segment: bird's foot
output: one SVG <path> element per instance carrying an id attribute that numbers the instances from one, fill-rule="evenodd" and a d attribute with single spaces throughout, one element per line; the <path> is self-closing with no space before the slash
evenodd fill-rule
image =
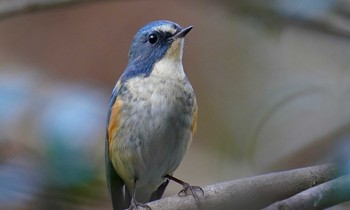
<path id="1" fill-rule="evenodd" d="M 136 201 L 133 199 L 132 199 L 130 207 L 129 206 L 128 210 L 153 210 L 146 204 L 140 203 Z"/>
<path id="2" fill-rule="evenodd" d="M 203 196 L 204 194 L 204 192 L 202 188 L 198 186 L 192 186 L 189 184 L 172 176 L 173 175 L 166 175 L 165 178 L 167 178 L 180 184 L 184 187 L 183 188 L 178 194 L 181 198 L 182 197 L 189 195 L 192 195 L 194 198 L 197 205 L 197 209 L 201 209 L 201 203 L 199 202 L 199 198 L 197 193 L 200 192 Z"/>
<path id="3" fill-rule="evenodd" d="M 192 186 L 189 184 L 184 182 L 182 185 L 183 185 L 183 189 L 177 194 L 181 197 L 192 195 L 197 205 L 197 210 L 202 209 L 201 204 L 199 201 L 199 198 L 197 193 L 201 193 L 201 195 L 204 195 L 204 192 L 202 188 L 198 186 Z"/>
<path id="4" fill-rule="evenodd" d="M 171 175 L 166 175 L 165 178 L 167 178 L 180 184 L 183 186 L 183 189 L 177 194 L 181 197 L 187 196 L 192 194 L 197 202 L 199 201 L 199 199 L 197 193 L 198 192 L 200 192 L 203 196 L 204 194 L 204 192 L 202 188 L 198 186 L 192 186 L 188 183 L 176 178 Z"/>
<path id="5" fill-rule="evenodd" d="M 203 196 L 204 194 L 204 193 L 203 189 L 199 186 L 192 186 L 187 183 L 183 183 L 183 189 L 177 194 L 181 197 L 183 197 L 189 195 L 193 194 L 192 195 L 196 198 L 194 199 L 198 200 L 198 197 L 197 192 L 200 192 Z"/>

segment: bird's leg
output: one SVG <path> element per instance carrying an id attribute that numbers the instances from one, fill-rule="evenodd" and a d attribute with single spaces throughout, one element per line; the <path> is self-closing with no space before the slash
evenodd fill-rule
<path id="1" fill-rule="evenodd" d="M 136 183 L 137 179 L 134 179 L 134 183 L 132 195 L 131 205 L 130 206 L 128 209 L 129 210 L 139 210 L 141 206 L 141 209 L 145 209 L 150 210 L 152 209 L 146 204 L 141 203 L 137 202 L 135 198 L 136 196 Z"/>
<path id="2" fill-rule="evenodd" d="M 186 196 L 192 194 L 197 204 L 199 204 L 199 198 L 197 194 L 197 192 L 200 192 L 203 196 L 204 192 L 203 189 L 199 186 L 191 186 L 190 184 L 176 178 L 170 175 L 166 175 L 165 178 L 167 178 L 177 183 L 182 185 L 183 187 L 183 189 L 177 194 L 181 197 Z"/>

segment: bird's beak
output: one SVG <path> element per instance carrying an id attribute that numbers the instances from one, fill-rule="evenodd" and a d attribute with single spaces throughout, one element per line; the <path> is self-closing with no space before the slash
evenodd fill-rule
<path id="1" fill-rule="evenodd" d="M 188 27 L 187 27 L 183 29 L 177 33 L 173 36 L 174 39 L 181 38 L 185 37 L 186 36 L 188 32 L 190 32 L 193 27 L 194 26 L 190 26 Z"/>

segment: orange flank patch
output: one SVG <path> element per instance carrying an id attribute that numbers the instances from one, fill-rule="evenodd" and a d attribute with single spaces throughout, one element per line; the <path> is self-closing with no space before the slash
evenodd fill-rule
<path id="1" fill-rule="evenodd" d="M 192 136 L 194 134 L 197 128 L 197 120 L 198 114 L 198 110 L 196 107 L 196 110 L 195 110 L 192 122 L 191 130 L 192 132 Z"/>
<path id="2" fill-rule="evenodd" d="M 116 134 L 119 127 L 120 114 L 120 110 L 122 105 L 122 101 L 117 98 L 114 104 L 111 108 L 111 113 L 109 121 L 108 131 L 109 135 L 109 143 L 110 145 L 113 138 L 114 138 Z"/>

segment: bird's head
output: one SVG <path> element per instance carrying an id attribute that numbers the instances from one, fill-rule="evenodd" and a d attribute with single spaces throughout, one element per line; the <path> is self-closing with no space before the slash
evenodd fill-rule
<path id="1" fill-rule="evenodd" d="M 171 62 L 180 62 L 181 64 L 182 57 L 184 38 L 188 32 L 192 29 L 192 25 L 186 28 L 182 28 L 177 24 L 173 22 L 164 20 L 158 20 L 150 23 L 141 28 L 136 34 L 131 45 L 129 53 L 129 57 L 128 68 L 129 72 L 125 72 L 127 77 L 136 76 L 141 74 L 145 76 L 149 75 L 152 71 L 155 64 L 163 59 L 167 59 Z"/>

